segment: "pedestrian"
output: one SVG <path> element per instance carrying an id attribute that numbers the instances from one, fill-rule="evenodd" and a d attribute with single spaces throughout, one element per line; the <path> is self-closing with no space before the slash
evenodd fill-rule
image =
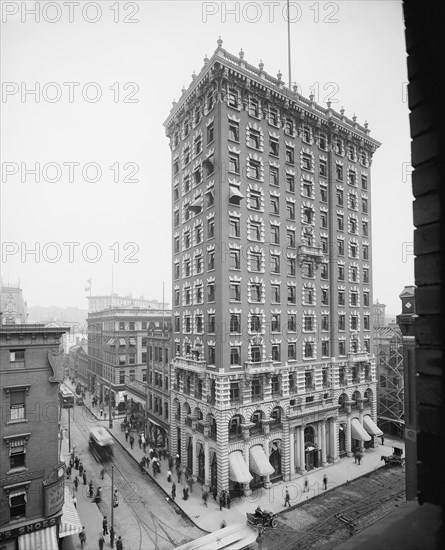
<path id="1" fill-rule="evenodd" d="M 100 412 L 100 416 L 102 419 L 103 413 L 103 409 L 101 408 L 99 412 Z"/>
<path id="2" fill-rule="evenodd" d="M 104 535 L 100 535 L 98 543 L 99 547 L 99 550 L 103 550 L 104 546 L 105 540 L 103 536 Z"/>
<path id="3" fill-rule="evenodd" d="M 305 479 L 304 484 L 304 491 L 302 492 L 309 492 L 309 488 L 308 479 Z"/>
<path id="4" fill-rule="evenodd" d="M 130 446 L 132 450 L 133 448 L 134 442 L 134 438 L 131 434 L 130 439 Z"/>
<path id="5" fill-rule="evenodd" d="M 117 541 L 116 542 L 116 550 L 123 550 L 123 542 L 121 536 L 119 536 Z"/>
<path id="6" fill-rule="evenodd" d="M 108 529 L 108 525 L 107 516 L 104 516 L 103 519 L 102 524 L 103 530 L 103 534 L 104 536 L 109 534 Z"/>
<path id="7" fill-rule="evenodd" d="M 94 481 L 90 480 L 89 485 L 89 497 L 92 498 L 93 498 L 94 492 L 94 487 L 93 482 Z"/>
<path id="8" fill-rule="evenodd" d="M 169 469 L 172 470 L 173 468 L 173 459 L 171 456 L 169 459 Z"/>
<path id="9" fill-rule="evenodd" d="M 143 456 L 139 464 L 141 471 L 144 472 L 145 460 Z"/>
<path id="10" fill-rule="evenodd" d="M 187 481 L 187 483 L 190 489 L 190 493 L 194 492 L 193 491 L 193 487 L 194 481 L 192 476 L 190 476 Z"/>
<path id="11" fill-rule="evenodd" d="M 212 491 L 212 495 L 214 499 L 215 503 L 217 499 L 217 490 L 216 486 L 213 486 L 211 490 Z"/>
<path id="12" fill-rule="evenodd" d="M 147 446 L 147 442 L 144 440 L 142 444 L 143 448 L 144 455 L 146 452 Z"/>
<path id="13" fill-rule="evenodd" d="M 176 485 L 173 481 L 171 492 L 172 500 L 175 500 L 176 492 Z"/>
<path id="14" fill-rule="evenodd" d="M 126 442 L 128 442 L 129 432 L 128 428 L 126 428 L 125 431 L 125 438 Z"/>
<path id="15" fill-rule="evenodd" d="M 71 477 L 71 465 L 68 465 L 66 472 L 67 476 L 67 479 L 70 479 Z"/>
<path id="16" fill-rule="evenodd" d="M 78 478 L 76 475 L 73 482 L 74 488 L 75 486 L 75 490 L 77 493 L 79 482 Z"/>
<path id="17" fill-rule="evenodd" d="M 381 438 L 381 444 L 384 445 L 384 436 L 382 433 Z"/>
<path id="18" fill-rule="evenodd" d="M 102 467 L 100 474 L 101 479 L 104 480 L 105 469 L 103 468 Z"/>
<path id="19" fill-rule="evenodd" d="M 149 449 L 149 454 L 150 460 L 152 460 L 154 456 L 154 452 L 152 448 Z"/>
<path id="20" fill-rule="evenodd" d="M 155 461 L 152 462 L 153 477 L 156 477 L 157 471 L 157 465 Z"/>
<path id="21" fill-rule="evenodd" d="M 79 459 L 76 454 L 74 461 L 75 465 L 75 469 L 78 470 L 79 468 Z"/>
<path id="22" fill-rule="evenodd" d="M 141 450 L 142 446 L 142 436 L 140 433 L 138 441 L 139 447 Z"/>
<path id="23" fill-rule="evenodd" d="M 79 534 L 79 538 L 81 546 L 81 549 L 83 549 L 86 542 L 86 537 L 85 528 L 86 527 L 82 526 L 82 530 Z"/>
<path id="24" fill-rule="evenodd" d="M 104 420 L 107 420 L 107 414 L 108 413 L 104 412 Z"/>
<path id="25" fill-rule="evenodd" d="M 119 503 L 118 494 L 118 490 L 116 489 L 114 490 L 113 499 L 113 507 L 115 508 L 117 507 Z"/>
<path id="26" fill-rule="evenodd" d="M 208 507 L 207 501 L 209 496 L 208 491 L 206 491 L 204 490 L 202 494 L 202 498 L 204 506 Z"/>
<path id="27" fill-rule="evenodd" d="M 179 485 L 182 481 L 182 472 L 181 468 L 178 468 L 177 472 L 178 480 Z"/>
<path id="28" fill-rule="evenodd" d="M 82 462 L 79 462 L 78 471 L 79 469 L 79 475 L 82 476 L 84 468 Z"/>
<path id="29" fill-rule="evenodd" d="M 171 478 L 172 474 L 170 470 L 168 470 L 167 473 L 167 481 L 170 483 L 171 482 Z"/>
<path id="30" fill-rule="evenodd" d="M 100 486 L 98 487 L 97 487 L 95 499 L 95 503 L 97 503 L 97 504 L 101 502 L 101 494 L 102 490 Z"/>
<path id="31" fill-rule="evenodd" d="M 181 462 L 180 459 L 180 455 L 178 454 L 176 454 L 176 465 L 177 469 L 179 467 Z"/>
<path id="32" fill-rule="evenodd" d="M 188 496 L 187 486 L 186 485 L 183 489 L 183 500 L 187 500 Z"/>
<path id="33" fill-rule="evenodd" d="M 87 485 L 87 479 L 86 470 L 83 470 L 83 484 L 86 485 Z"/>
<path id="34" fill-rule="evenodd" d="M 362 454 L 360 451 L 358 454 L 358 465 L 359 465 L 361 464 Z"/>
<path id="35" fill-rule="evenodd" d="M 327 476 L 328 475 L 324 474 L 323 479 L 323 489 L 325 490 L 327 489 L 327 485 L 328 481 Z"/>
<path id="36" fill-rule="evenodd" d="M 72 501 L 75 508 L 77 508 L 77 498 L 73 495 Z"/>
<path id="37" fill-rule="evenodd" d="M 284 505 L 285 507 L 287 506 L 291 507 L 290 500 L 290 496 L 289 491 L 286 485 L 285 497 L 285 501 Z"/>
<path id="38" fill-rule="evenodd" d="M 231 499 L 230 492 L 227 492 L 226 495 L 226 500 L 227 508 L 230 509 L 231 501 Z"/>

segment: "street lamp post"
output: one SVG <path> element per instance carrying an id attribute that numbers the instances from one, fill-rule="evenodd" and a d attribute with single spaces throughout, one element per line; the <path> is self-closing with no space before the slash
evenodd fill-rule
<path id="1" fill-rule="evenodd" d="M 111 519 L 110 540 L 110 545 L 112 549 L 114 546 L 114 504 L 115 506 L 114 497 L 114 465 L 112 465 L 111 468 Z"/>
<path id="2" fill-rule="evenodd" d="M 111 390 L 111 378 L 109 381 L 109 427 L 110 429 L 113 428 L 112 409 Z"/>
<path id="3" fill-rule="evenodd" d="M 69 448 L 69 452 L 71 452 L 71 441 L 70 424 L 70 411 L 71 407 L 69 407 L 67 408 L 68 414 L 68 432 Z"/>

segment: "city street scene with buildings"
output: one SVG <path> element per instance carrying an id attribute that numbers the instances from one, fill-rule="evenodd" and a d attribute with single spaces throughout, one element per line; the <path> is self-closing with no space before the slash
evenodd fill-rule
<path id="1" fill-rule="evenodd" d="M 2 2 L 2 25 L 6 82 L 3 88 L 4 127 L 11 134 L 2 165 L 0 320 L 0 550 L 165 550 L 440 549 L 444 487 L 442 413 L 441 249 L 438 163 L 437 98 L 424 92 L 444 85 L 427 62 L 439 49 L 444 6 L 432 0 L 420 14 L 416 2 L 280 2 Z M 57 95 L 58 81 L 71 85 L 69 100 Z"/>

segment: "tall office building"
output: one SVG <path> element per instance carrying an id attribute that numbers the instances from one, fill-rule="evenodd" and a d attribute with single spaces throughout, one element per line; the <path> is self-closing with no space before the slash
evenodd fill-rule
<path id="1" fill-rule="evenodd" d="M 351 454 L 354 448 L 372 444 L 377 433 L 375 360 L 371 352 L 371 254 L 370 169 L 372 156 L 380 144 L 370 137 L 368 126 L 333 110 L 329 102 L 325 108 L 287 88 L 280 73 L 276 78 L 246 62 L 242 51 L 238 57 L 227 52 L 219 39 L 217 49 L 181 95 L 164 124 L 172 152 L 173 230 L 173 329 L 171 450 L 180 453 L 184 466 L 206 486 L 243 490 L 247 495 L 254 486 L 292 478 Z"/>

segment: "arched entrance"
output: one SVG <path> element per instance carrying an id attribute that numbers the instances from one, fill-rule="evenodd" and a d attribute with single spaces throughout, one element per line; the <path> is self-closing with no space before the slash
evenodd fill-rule
<path id="1" fill-rule="evenodd" d="M 305 468 L 307 472 L 315 468 L 318 468 L 321 462 L 320 457 L 320 451 L 317 446 L 315 442 L 315 429 L 311 426 L 307 426 L 304 431 L 305 451 Z"/>
<path id="2" fill-rule="evenodd" d="M 269 460 L 270 464 L 274 467 L 275 471 L 270 477 L 270 481 L 277 481 L 282 478 L 281 451 L 281 441 L 282 440 L 278 439 L 273 441 L 270 447 L 270 453 Z"/>

